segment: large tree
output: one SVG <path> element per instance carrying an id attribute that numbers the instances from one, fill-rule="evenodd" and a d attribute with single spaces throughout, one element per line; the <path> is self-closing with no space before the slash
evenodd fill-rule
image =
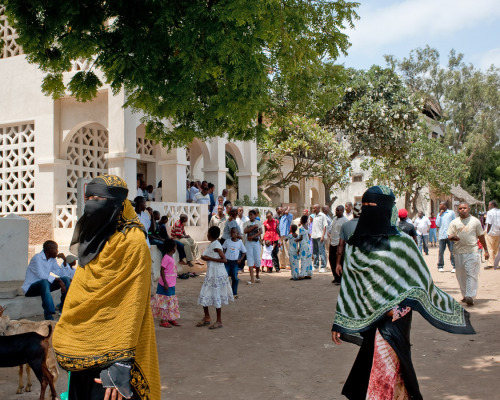
<path id="1" fill-rule="evenodd" d="M 308 89 L 314 69 L 327 58 L 334 59 L 345 53 L 350 44 L 343 28 L 352 27 L 358 3 L 342 1 L 268 0 L 180 0 L 159 2 L 150 0 L 137 1 L 91 0 L 80 1 L 64 0 L 41 1 L 4 0 L 9 21 L 19 33 L 19 41 L 29 62 L 37 64 L 46 74 L 43 84 L 43 91 L 57 98 L 68 92 L 81 101 L 93 99 L 102 83 L 98 70 L 114 92 L 124 89 L 127 94 L 127 106 L 145 113 L 146 128 L 149 135 L 170 146 L 178 146 L 190 143 L 194 137 L 208 139 L 215 136 L 228 135 L 230 139 L 249 139 L 257 137 L 264 130 L 259 117 L 270 108 L 272 80 L 279 79 L 288 83 L 291 91 Z M 75 73 L 66 86 L 62 74 L 69 70 L 73 61 L 82 58 L 93 60 L 91 69 Z M 168 118 L 174 125 L 173 130 L 167 130 L 164 122 Z"/>
<path id="2" fill-rule="evenodd" d="M 286 123 L 272 125 L 267 136 L 260 144 L 260 149 L 268 159 L 267 164 L 269 169 L 279 173 L 279 177 L 269 186 L 284 188 L 293 183 L 299 183 L 301 179 L 317 177 L 321 179 L 325 187 L 325 202 L 330 205 L 335 200 L 331 198 L 332 189 L 343 188 L 348 182 L 351 161 L 348 152 L 338 141 L 334 132 L 324 129 L 315 120 L 297 115 L 292 115 Z M 288 168 L 287 161 L 292 165 Z"/>
<path id="3" fill-rule="evenodd" d="M 425 112 L 439 121 L 445 134 L 445 142 L 457 153 L 463 153 L 470 172 L 462 181 L 464 187 L 480 197 L 481 181 L 491 175 L 488 160 L 495 162 L 498 157 L 491 157 L 490 153 L 499 140 L 500 128 L 500 69 L 493 66 L 486 70 L 481 70 L 463 61 L 463 55 L 451 50 L 447 63 L 441 63 L 438 51 L 428 46 L 411 51 L 409 57 L 399 60 L 392 56 L 386 56 L 387 62 L 400 73 L 405 83 L 411 90 L 424 98 L 426 103 Z M 487 184 L 488 195 L 496 192 L 497 188 L 493 178 Z"/>

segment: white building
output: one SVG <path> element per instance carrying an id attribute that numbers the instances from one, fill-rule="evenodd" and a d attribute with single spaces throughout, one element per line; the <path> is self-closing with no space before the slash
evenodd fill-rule
<path id="1" fill-rule="evenodd" d="M 107 85 L 101 87 L 94 100 L 82 104 L 69 95 L 57 100 L 43 95 L 41 85 L 44 74 L 34 65 L 27 63 L 22 50 L 16 43 L 16 33 L 8 24 L 4 12 L 4 6 L 0 6 L 0 35 L 6 44 L 0 54 L 0 187 L 1 215 L 12 213 L 22 215 L 30 220 L 30 245 L 38 245 L 52 238 L 63 244 L 69 243 L 76 218 L 76 205 L 77 181 L 80 177 L 90 179 L 102 173 L 116 174 L 127 181 L 130 199 L 135 198 L 138 176 L 155 187 L 162 181 L 162 203 L 152 207 L 176 218 L 181 212 L 190 215 L 189 225 L 206 227 L 205 211 L 198 205 L 186 203 L 186 179 L 207 181 L 215 184 L 215 194 L 219 194 L 226 185 L 226 152 L 231 153 L 238 165 L 238 196 L 241 200 L 246 195 L 251 199 L 258 198 L 257 142 L 229 142 L 224 138 L 216 138 L 208 142 L 195 139 L 188 148 L 179 148 L 169 151 L 144 137 L 145 129 L 140 120 L 143 116 L 123 107 L 125 96 L 123 91 L 115 96 Z M 295 203 L 299 211 L 313 203 L 325 201 L 323 187 L 319 179 L 311 179 L 277 192 L 279 196 L 273 198 L 273 203 Z M 76 72 L 88 67 L 87 62 L 74 62 L 73 69 L 65 74 L 66 81 Z M 200 232 L 203 241 L 206 230 Z"/>

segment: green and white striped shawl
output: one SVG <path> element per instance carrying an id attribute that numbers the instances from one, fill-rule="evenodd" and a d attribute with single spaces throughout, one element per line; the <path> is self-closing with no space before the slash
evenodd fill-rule
<path id="1" fill-rule="evenodd" d="M 344 264 L 342 282 L 337 304 L 336 313 L 332 330 L 343 333 L 358 333 L 366 330 L 371 327 L 396 305 L 408 306 L 417 311 L 435 327 L 452 333 L 469 334 L 475 333 L 469 321 L 469 314 L 451 296 L 434 285 L 431 275 L 413 239 L 402 232 L 401 236 L 390 236 L 390 250 L 374 251 L 367 253 L 362 252 L 359 248 L 347 244 Z"/>

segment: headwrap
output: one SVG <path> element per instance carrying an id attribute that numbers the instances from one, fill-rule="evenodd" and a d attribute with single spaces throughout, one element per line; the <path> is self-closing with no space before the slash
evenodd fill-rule
<path id="1" fill-rule="evenodd" d="M 143 227 L 136 214 L 130 215 L 130 219 L 124 218 L 123 213 L 125 206 L 131 206 L 127 199 L 128 189 L 126 183 L 119 177 L 112 175 L 102 175 L 92 180 L 86 187 L 85 196 L 97 196 L 104 197 L 106 200 L 87 200 L 85 204 L 84 213 L 77 223 L 70 246 L 70 251 L 74 254 L 78 254 L 79 261 L 79 265 L 83 267 L 95 258 L 100 252 L 107 241 L 116 230 L 124 231 L 132 227 Z"/>
<path id="2" fill-rule="evenodd" d="M 353 215 L 355 218 L 359 218 L 361 214 L 362 203 L 356 202 L 353 206 Z"/>
<path id="3" fill-rule="evenodd" d="M 93 179 L 85 194 L 106 197 L 107 200 L 87 200 L 84 216 L 80 219 L 73 240 L 73 245 L 79 245 L 78 251 L 80 264 L 84 268 L 78 268 L 68 291 L 62 314 L 53 334 L 53 345 L 58 362 L 64 370 L 75 371 L 102 370 L 111 373 L 115 367 L 125 363 L 129 363 L 130 383 L 135 398 L 142 400 L 159 400 L 161 396 L 159 370 L 154 325 L 150 304 L 151 268 L 151 256 L 146 242 L 145 233 L 129 200 L 125 199 L 127 192 L 126 184 L 119 177 L 106 175 Z"/>
<path id="4" fill-rule="evenodd" d="M 363 251 L 367 252 L 375 250 L 389 250 L 389 237 L 395 235 L 401 235 L 396 227 L 397 219 L 397 209 L 395 206 L 395 196 L 391 189 L 386 186 L 379 185 L 371 187 L 363 194 L 362 203 L 375 203 L 376 206 L 363 205 L 361 209 L 361 213 L 359 221 L 353 234 L 349 239 L 348 243 L 359 248 Z"/>
<path id="5" fill-rule="evenodd" d="M 408 213 L 406 209 L 401 209 L 398 211 L 398 215 L 401 219 L 402 218 L 406 219 L 408 215 Z"/>

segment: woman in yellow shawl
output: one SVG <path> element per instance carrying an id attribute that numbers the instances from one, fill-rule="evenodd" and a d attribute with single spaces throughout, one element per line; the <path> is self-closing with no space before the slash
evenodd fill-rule
<path id="1" fill-rule="evenodd" d="M 154 324 L 149 304 L 150 290 L 151 259 L 146 242 L 146 234 L 127 196 L 128 190 L 124 181 L 117 176 L 105 175 L 94 179 L 87 185 L 85 196 L 86 200 L 84 213 L 77 223 L 71 245 L 71 251 L 79 256 L 79 265 L 67 296 L 62 315 L 54 331 L 53 344 L 59 364 L 70 373 L 69 400 L 101 400 L 105 398 L 129 398 L 145 400 L 160 400 L 160 383 Z"/>

